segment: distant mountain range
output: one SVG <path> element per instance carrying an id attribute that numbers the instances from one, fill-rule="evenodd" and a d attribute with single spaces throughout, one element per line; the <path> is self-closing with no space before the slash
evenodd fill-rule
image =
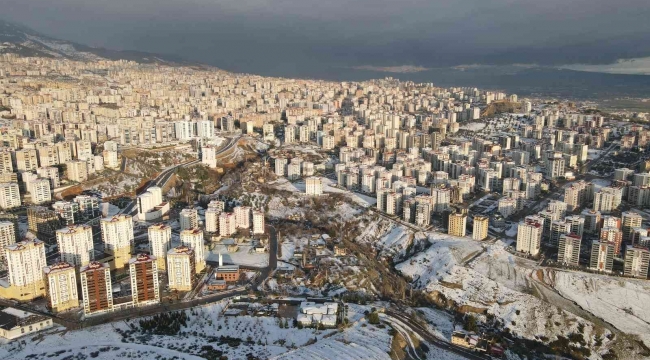
<path id="1" fill-rule="evenodd" d="M 153 63 L 176 64 L 194 65 L 178 57 L 171 55 L 162 55 L 130 50 L 123 51 L 119 51 L 102 48 L 96 48 L 68 41 L 57 39 L 44 35 L 24 26 L 5 21 L 0 18 L 0 53 L 15 53 L 24 56 L 32 56 L 58 58 L 65 58 L 75 60 L 95 60 L 104 59 L 117 60 L 122 59 L 135 61 L 141 63 Z"/>

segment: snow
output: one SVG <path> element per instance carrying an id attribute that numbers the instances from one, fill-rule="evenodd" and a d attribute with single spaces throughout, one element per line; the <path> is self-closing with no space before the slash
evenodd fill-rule
<path id="1" fill-rule="evenodd" d="M 587 159 L 589 160 L 593 160 L 598 158 L 602 155 L 601 154 L 605 152 L 604 150 L 590 149 L 588 149 L 588 154 Z"/>
<path id="2" fill-rule="evenodd" d="M 222 253 L 224 264 L 233 264 L 243 266 L 259 268 L 267 267 L 269 264 L 269 253 L 256 253 L 252 245 L 239 245 L 239 248 L 237 252 L 229 253 L 226 245 L 215 245 L 214 247 L 208 255 L 207 261 L 215 262 L 215 263 L 219 261 L 219 254 Z"/>
<path id="3" fill-rule="evenodd" d="M 229 301 L 222 301 L 217 303 L 185 310 L 190 319 L 179 333 L 174 335 L 157 335 L 140 331 L 139 319 L 129 320 L 72 331 L 57 327 L 46 331 L 22 345 L 19 341 L 0 345 L 0 356 L 9 359 L 22 359 L 36 355 L 34 359 L 47 359 L 60 360 L 82 354 L 81 358 L 94 358 L 102 360 L 112 360 L 118 358 L 139 358 L 150 359 L 162 357 L 193 360 L 203 358 L 198 356 L 203 346 L 211 346 L 216 350 L 222 351 L 224 356 L 235 359 L 246 358 L 247 354 L 252 353 L 261 358 L 301 359 L 305 358 L 368 359 L 388 359 L 391 338 L 387 328 L 381 329 L 367 324 L 362 312 L 370 308 L 350 305 L 349 317 L 353 326 L 343 331 L 333 329 L 318 331 L 293 327 L 290 318 L 288 328 L 279 328 L 279 319 L 272 317 L 259 317 L 245 316 L 227 317 L 222 314 Z M 218 341 L 219 336 L 227 336 L 241 340 L 239 345 L 233 346 Z"/>
<path id="4" fill-rule="evenodd" d="M 610 323 L 625 333 L 638 335 L 644 342 L 646 346 L 650 346 L 650 310 L 647 305 L 650 301 L 650 284 L 646 281 L 567 271 L 546 272 L 545 280 L 563 296 L 574 301 L 583 308 Z"/>
<path id="5" fill-rule="evenodd" d="M 338 333 L 333 336 L 318 341 L 311 345 L 303 347 L 274 358 L 280 360 L 298 360 L 309 359 L 313 360 L 326 359 L 348 360 L 383 359 L 389 360 L 391 337 L 388 333 L 388 327 L 382 329 L 367 324 L 364 318 L 343 332 Z"/>
<path id="6" fill-rule="evenodd" d="M 434 233 L 428 235 L 432 245 L 427 249 L 398 264 L 395 268 L 413 279 L 413 284 L 429 293 L 434 299 L 443 295 L 446 301 L 452 301 L 459 307 L 464 307 L 466 311 L 473 312 L 482 321 L 488 321 L 483 313 L 492 314 L 517 336 L 529 339 L 538 339 L 542 336 L 551 341 L 560 336 L 567 336 L 582 327 L 587 344 L 593 350 L 597 347 L 593 340 L 596 333 L 603 338 L 610 331 L 576 314 L 583 314 L 577 309 L 567 310 L 554 298 L 537 297 L 529 294 L 541 291 L 545 287 L 534 280 L 536 262 L 516 257 L 504 250 L 505 243 L 497 241 L 482 248 L 482 244 L 465 238 L 456 238 Z M 604 339 L 602 347 L 609 341 Z"/>
<path id="7" fill-rule="evenodd" d="M 486 126 L 488 124 L 484 123 L 481 123 L 474 122 L 470 123 L 467 123 L 463 124 L 458 128 L 460 129 L 472 131 L 479 131 L 483 130 Z"/>
<path id="8" fill-rule="evenodd" d="M 120 212 L 120 208 L 110 203 L 106 202 L 103 202 L 100 204 L 101 208 L 102 216 L 105 217 L 110 217 L 116 215 Z"/>
<path id="9" fill-rule="evenodd" d="M 366 207 L 376 204 L 376 198 L 374 197 L 350 191 L 336 187 L 336 182 L 326 177 L 321 177 L 323 185 L 323 194 L 332 193 L 339 193 L 346 194 L 354 202 L 359 205 Z M 283 190 L 298 193 L 305 193 L 306 189 L 306 185 L 304 180 L 300 180 L 292 182 L 284 178 L 282 178 L 268 184 L 279 190 Z"/>
<path id="10" fill-rule="evenodd" d="M 517 236 L 518 224 L 519 223 L 515 223 L 511 225 L 505 233 L 507 237 L 513 238 Z"/>
<path id="11" fill-rule="evenodd" d="M 482 250 L 481 244 L 468 238 L 460 238 L 449 235 L 436 233 L 429 233 L 429 241 L 433 244 L 425 251 L 419 253 L 408 260 L 397 265 L 396 269 L 404 274 L 413 278 L 416 284 L 427 284 L 431 282 L 437 282 L 452 270 L 452 268 L 464 262 Z"/>
<path id="12" fill-rule="evenodd" d="M 454 320 L 453 316 L 442 311 L 430 308 L 417 308 L 417 310 L 420 314 L 425 319 L 431 333 L 433 335 L 442 340 L 449 341 L 454 330 Z"/>
<path id="13" fill-rule="evenodd" d="M 594 190 L 595 192 L 600 190 L 601 188 L 609 186 L 611 183 L 611 181 L 606 179 L 599 179 L 597 178 L 590 181 L 593 183 L 595 189 Z"/>

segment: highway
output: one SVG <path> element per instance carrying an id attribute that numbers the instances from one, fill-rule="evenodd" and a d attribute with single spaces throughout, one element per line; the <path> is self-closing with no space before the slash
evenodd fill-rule
<path id="1" fill-rule="evenodd" d="M 432 335 L 426 327 L 414 321 L 407 315 L 392 308 L 386 308 L 385 314 L 400 321 L 409 327 L 411 331 L 412 331 L 418 335 L 428 343 L 443 350 L 449 351 L 468 359 L 475 360 L 486 360 L 491 359 L 489 356 L 474 352 L 459 346 L 453 345 L 450 343 L 439 339 Z"/>

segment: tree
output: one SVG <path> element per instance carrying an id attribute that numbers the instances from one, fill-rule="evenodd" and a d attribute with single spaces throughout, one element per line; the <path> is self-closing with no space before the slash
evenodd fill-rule
<path id="1" fill-rule="evenodd" d="M 377 312 L 371 312 L 366 316 L 367 318 L 369 323 L 375 325 L 379 324 L 380 322 L 379 316 Z"/>
<path id="2" fill-rule="evenodd" d="M 465 330 L 469 331 L 474 332 L 477 330 L 477 326 L 476 319 L 474 316 L 470 315 L 466 315 L 465 318 L 465 322 L 464 326 Z"/>

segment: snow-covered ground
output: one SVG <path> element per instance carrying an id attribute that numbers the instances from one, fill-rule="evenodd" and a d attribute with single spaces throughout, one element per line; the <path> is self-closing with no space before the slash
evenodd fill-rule
<path id="1" fill-rule="evenodd" d="M 263 359 L 389 359 L 391 340 L 388 327 L 382 328 L 368 324 L 362 313 L 370 307 L 351 305 L 348 317 L 352 326 L 342 331 L 334 329 L 320 330 L 295 328 L 290 318 L 287 327 L 279 327 L 280 319 L 272 317 L 254 317 L 248 316 L 226 317 L 221 314 L 227 302 L 223 301 L 212 305 L 185 310 L 188 320 L 178 333 L 171 335 L 158 335 L 144 331 L 140 327 L 140 318 L 73 331 L 57 327 L 31 337 L 28 341 L 0 344 L 0 359 L 84 359 L 93 358 L 102 360 L 125 359 L 204 359 L 201 353 L 206 347 L 221 352 L 229 359 L 245 359 L 249 353 Z M 229 337 L 228 342 L 221 337 Z"/>
<path id="2" fill-rule="evenodd" d="M 451 301 L 464 311 L 474 312 L 480 319 L 486 320 L 484 313 L 491 314 L 515 335 L 529 339 L 537 339 L 541 337 L 551 342 L 559 336 L 567 336 L 572 333 L 582 331 L 589 347 L 593 349 L 597 348 L 595 338 L 603 339 L 609 331 L 555 305 L 532 295 L 535 283 L 531 276 L 537 264 L 528 260 L 517 258 L 504 250 L 505 243 L 498 241 L 493 244 L 484 244 L 464 238 L 456 238 L 441 234 L 429 234 L 430 247 L 395 266 L 399 271 L 412 278 L 415 286 L 423 289 L 435 299 Z"/>
<path id="3" fill-rule="evenodd" d="M 469 123 L 466 123 L 462 124 L 459 128 L 464 130 L 475 131 L 479 131 L 483 130 L 486 126 L 488 124 L 484 123 L 480 123 L 473 122 Z"/>
<path id="4" fill-rule="evenodd" d="M 586 310 L 600 317 L 625 333 L 638 335 L 646 345 L 650 345 L 650 308 L 646 305 L 650 304 L 650 283 L 647 281 L 568 271 L 557 271 L 549 270 L 544 272 L 544 281 L 554 288 L 563 296 L 573 301 Z"/>
<path id="5" fill-rule="evenodd" d="M 587 159 L 589 160 L 593 160 L 599 158 L 604 151 L 605 150 L 592 149 L 588 149 L 588 154 Z"/>
<path id="6" fill-rule="evenodd" d="M 269 262 L 269 256 L 268 252 L 264 253 L 257 253 L 251 245 L 239 245 L 239 248 L 237 252 L 228 252 L 226 245 L 215 245 L 213 249 L 208 254 L 207 260 L 217 262 L 219 261 L 219 254 L 222 254 L 224 264 L 232 264 L 251 267 L 260 268 L 268 266 Z"/>
<path id="7" fill-rule="evenodd" d="M 110 203 L 106 202 L 102 202 L 101 204 L 101 208 L 102 216 L 105 217 L 110 217 L 115 215 L 119 213 L 121 209 L 118 207 Z"/>
<path id="8" fill-rule="evenodd" d="M 591 180 L 591 183 L 593 183 L 595 188 L 594 191 L 597 191 L 604 187 L 606 187 L 610 185 L 611 183 L 611 181 L 606 179 L 600 179 L 596 178 Z"/>
<path id="9" fill-rule="evenodd" d="M 357 204 L 365 207 L 376 204 L 376 198 L 371 196 L 361 194 L 336 187 L 336 182 L 328 178 L 322 177 L 321 178 L 323 185 L 323 193 L 340 193 L 345 194 L 353 201 Z M 291 182 L 285 178 L 281 178 L 272 183 L 268 184 L 277 189 L 298 193 L 305 193 L 306 189 L 306 185 L 304 180 L 300 180 L 295 182 Z"/>

